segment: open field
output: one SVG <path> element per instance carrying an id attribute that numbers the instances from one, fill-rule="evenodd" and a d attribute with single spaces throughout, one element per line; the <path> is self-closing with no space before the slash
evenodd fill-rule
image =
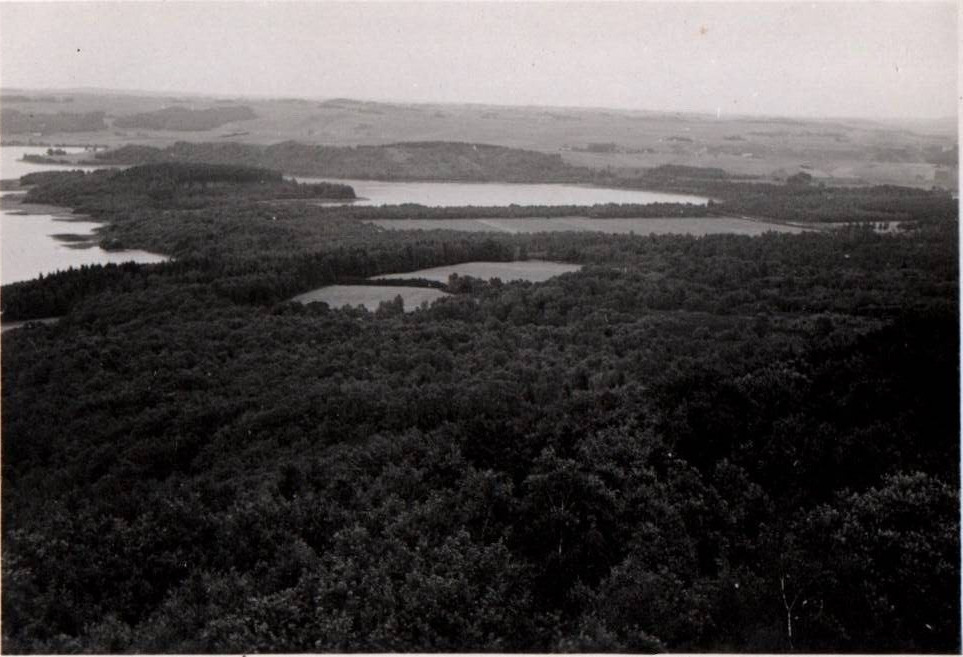
<path id="1" fill-rule="evenodd" d="M 372 279 L 404 279 L 419 278 L 443 282 L 447 282 L 452 273 L 483 279 L 499 278 L 504 281 L 523 280 L 533 282 L 543 282 L 561 274 L 580 270 L 580 265 L 533 260 L 518 262 L 468 262 L 455 265 L 430 268 L 411 272 L 395 273 L 372 277 Z M 438 289 L 405 286 L 345 285 L 328 285 L 297 296 L 291 300 L 303 303 L 323 302 L 334 308 L 362 306 L 371 311 L 377 310 L 382 302 L 391 301 L 400 295 L 403 299 L 405 312 L 411 312 L 426 302 L 430 303 L 451 295 Z"/>
<path id="2" fill-rule="evenodd" d="M 450 295 L 442 291 L 431 288 L 421 288 L 396 286 L 334 285 L 319 288 L 297 296 L 291 300 L 303 303 L 320 302 L 326 303 L 333 308 L 341 308 L 345 306 L 356 306 L 361 305 L 372 311 L 376 310 L 382 302 L 391 301 L 400 295 L 404 301 L 405 310 L 409 312 L 415 310 L 424 302 L 431 302 Z"/>
<path id="3" fill-rule="evenodd" d="M 728 217 L 710 218 L 661 218 L 596 219 L 584 217 L 565 217 L 559 218 L 445 219 L 371 220 L 367 222 L 389 230 L 427 230 L 440 229 L 470 232 L 501 232 L 513 234 L 547 232 L 601 232 L 611 234 L 687 234 L 696 235 L 723 234 L 760 235 L 768 232 L 797 233 L 806 232 L 805 228 Z"/>
<path id="4" fill-rule="evenodd" d="M 551 206 L 617 204 L 684 203 L 704 206 L 709 199 L 689 194 L 664 193 L 646 190 L 610 188 L 585 185 L 505 183 L 407 182 L 336 179 L 338 183 L 352 186 L 358 198 L 352 205 L 386 205 L 417 204 L 429 207 L 447 207 L 468 206 L 485 207 L 517 205 L 529 206 L 538 205 Z M 296 181 L 309 183 L 336 182 L 330 178 L 294 176 Z"/>
<path id="5" fill-rule="evenodd" d="M 561 274 L 580 270 L 581 266 L 577 265 L 536 260 L 511 262 L 468 262 L 455 265 L 424 269 L 412 272 L 388 274 L 372 278 L 385 279 L 402 279 L 419 278 L 447 282 L 453 273 L 463 276 L 470 276 L 486 280 L 493 278 L 499 278 L 504 281 L 523 280 L 533 282 L 542 282 Z"/>
<path id="6" fill-rule="evenodd" d="M 107 92 L 56 92 L 56 98 L 69 97 L 71 102 L 53 102 L 50 92 L 4 90 L 4 95 L 21 94 L 36 100 L 5 104 L 9 109 L 38 114 L 105 112 L 107 128 L 93 132 L 5 135 L 3 139 L 54 143 L 118 145 L 132 143 L 165 146 L 178 141 L 227 141 L 268 144 L 291 140 L 313 144 L 342 145 L 383 144 L 401 141 L 459 141 L 500 145 L 561 154 L 567 162 L 597 168 L 644 168 L 667 164 L 723 168 L 731 173 L 765 178 L 782 178 L 804 170 L 830 183 L 892 183 L 928 187 L 935 182 L 940 168 L 943 184 L 955 185 L 956 122 L 948 120 L 904 124 L 850 119 L 771 119 L 756 117 L 577 108 L 484 106 L 480 105 L 380 103 L 343 99 L 289 99 L 207 98 L 196 96 L 132 95 Z M 120 128 L 113 124 L 126 116 L 173 107 L 203 110 L 227 105 L 250 107 L 256 118 L 231 122 L 209 130 L 185 131 Z"/>

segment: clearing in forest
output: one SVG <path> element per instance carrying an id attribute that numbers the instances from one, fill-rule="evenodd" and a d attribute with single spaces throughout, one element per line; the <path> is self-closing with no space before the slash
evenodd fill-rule
<path id="1" fill-rule="evenodd" d="M 440 229 L 470 232 L 536 233 L 541 232 L 601 232 L 611 234 L 688 234 L 697 236 L 728 233 L 755 236 L 771 231 L 790 233 L 804 233 L 806 228 L 730 217 L 622 218 L 599 219 L 586 217 L 559 217 L 553 218 L 442 219 L 390 219 L 368 220 L 373 224 L 389 230 L 425 230 Z"/>

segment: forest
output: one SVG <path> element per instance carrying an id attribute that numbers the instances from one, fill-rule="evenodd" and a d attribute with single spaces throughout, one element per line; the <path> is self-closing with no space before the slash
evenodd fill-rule
<path id="1" fill-rule="evenodd" d="M 160 163 L 119 172 L 46 174 L 24 180 L 30 201 L 65 204 L 106 223 L 102 238 L 174 256 L 167 264 L 85 267 L 2 288 L 3 320 L 60 316 L 56 324 L 31 324 L 2 334 L 3 651 L 29 653 L 430 651 L 575 652 L 959 652 L 960 645 L 958 236 L 956 219 L 932 210 L 933 196 L 894 189 L 881 197 L 915 206 L 916 231 L 880 235 L 865 225 L 793 235 L 636 236 L 595 233 L 477 234 L 448 231 L 386 231 L 360 220 L 378 209 L 318 207 L 312 198 L 351 190 L 313 189 L 237 162 L 230 166 Z M 579 263 L 584 268 L 538 284 L 454 277 L 444 286 L 453 296 L 406 314 L 397 301 L 370 311 L 287 300 L 320 285 L 467 261 L 531 258 Z M 831 190 L 832 203 L 872 204 L 872 194 Z"/>
<path id="2" fill-rule="evenodd" d="M 241 197 L 246 201 L 276 201 L 293 199 L 335 200 L 348 201 L 356 198 L 351 186 L 338 183 L 300 183 L 283 177 L 279 172 L 243 166 L 171 163 L 138 166 L 120 170 L 105 169 L 86 173 L 82 171 L 59 171 L 31 173 L 21 177 L 19 183 L 28 189 L 25 202 L 68 206 L 79 212 L 87 212 L 108 218 L 119 212 L 153 208 L 177 209 L 218 205 Z"/>
<path id="3" fill-rule="evenodd" d="M 289 141 L 266 146 L 226 142 L 210 143 L 178 142 L 163 149 L 149 146 L 129 145 L 94 155 L 98 164 L 134 164 L 169 161 L 248 165 L 281 170 L 291 174 L 354 179 L 398 180 L 439 180 L 489 182 L 573 182 L 592 174 L 590 170 L 565 164 L 559 155 L 491 145 L 450 142 L 409 142 L 376 146 L 356 146 L 344 147 L 312 145 Z"/>
<path id="4" fill-rule="evenodd" d="M 929 190 L 891 185 L 853 186 L 829 186 L 814 182 L 809 174 L 790 176 L 785 183 L 761 182 L 730 175 L 721 169 L 670 165 L 663 165 L 639 173 L 599 171 L 595 180 L 595 184 L 681 192 L 708 196 L 722 203 L 727 211 L 736 214 L 787 221 L 817 223 L 853 223 L 899 221 L 912 222 L 953 221 L 958 215 L 958 203 L 948 191 L 937 189 Z"/>

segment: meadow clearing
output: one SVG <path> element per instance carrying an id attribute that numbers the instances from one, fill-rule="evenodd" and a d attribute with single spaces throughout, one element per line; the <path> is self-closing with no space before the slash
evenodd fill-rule
<path id="1" fill-rule="evenodd" d="M 698 236 L 725 233 L 756 236 L 772 231 L 792 234 L 805 232 L 805 228 L 729 217 L 693 218 L 625 218 L 597 219 L 585 217 L 561 217 L 557 218 L 440 219 L 390 219 L 368 220 L 373 224 L 389 230 L 426 230 L 441 229 L 471 232 L 501 232 L 513 234 L 547 232 L 600 232 L 610 234 L 689 234 Z"/>

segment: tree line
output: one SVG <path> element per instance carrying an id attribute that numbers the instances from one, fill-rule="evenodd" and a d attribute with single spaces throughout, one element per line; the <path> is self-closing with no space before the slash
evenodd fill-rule
<path id="1" fill-rule="evenodd" d="M 96 163 L 131 164 L 149 162 L 178 161 L 253 165 L 306 176 L 392 180 L 438 180 L 492 182 L 576 183 L 703 195 L 721 202 L 729 212 L 782 221 L 817 222 L 910 222 L 955 221 L 959 206 L 948 192 L 887 185 L 855 187 L 831 187 L 820 184 L 783 184 L 751 181 L 718 168 L 664 165 L 645 170 L 593 169 L 565 163 L 559 155 L 488 145 L 451 142 L 414 142 L 374 146 L 342 147 L 308 145 L 290 141 L 267 146 L 233 143 L 177 143 L 165 148 L 131 145 L 95 154 Z"/>

